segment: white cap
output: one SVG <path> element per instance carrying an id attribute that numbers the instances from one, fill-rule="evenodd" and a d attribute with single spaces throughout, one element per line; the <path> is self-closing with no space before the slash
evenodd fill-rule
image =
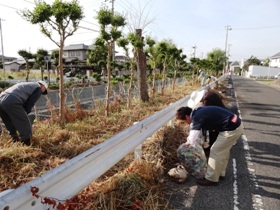
<path id="1" fill-rule="evenodd" d="M 43 85 L 46 89 L 43 93 L 44 95 L 48 93 L 47 88 L 48 88 L 48 85 L 45 81 L 41 80 L 37 82 L 42 85 Z"/>
<path id="2" fill-rule="evenodd" d="M 200 106 L 200 102 L 205 94 L 205 90 L 203 89 L 204 90 L 196 91 L 192 92 L 192 93 L 189 100 L 188 101 L 188 107 L 192 108 L 193 110 L 196 107 Z"/>

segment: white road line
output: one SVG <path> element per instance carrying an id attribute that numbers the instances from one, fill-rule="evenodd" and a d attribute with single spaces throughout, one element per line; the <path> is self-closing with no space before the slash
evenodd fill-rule
<path id="1" fill-rule="evenodd" d="M 255 190 L 256 192 L 259 188 L 258 181 L 255 172 L 254 165 L 252 161 L 251 154 L 250 154 L 248 141 L 246 136 L 245 134 L 241 136 L 241 139 L 243 144 L 243 148 L 245 152 L 245 157 L 247 165 L 247 168 L 250 176 L 250 180 L 254 183 Z M 236 167 L 236 161 L 237 160 L 233 159 L 233 164 L 234 182 L 234 186 L 233 191 L 234 189 L 234 210 L 238 210 L 237 204 L 238 205 L 239 204 L 238 200 L 237 201 L 237 203 L 235 203 L 235 199 L 237 199 L 238 199 L 238 194 L 236 194 L 235 193 L 236 192 L 238 193 L 237 184 L 237 174 L 234 174 L 237 172 Z M 256 210 L 264 210 L 263 205 L 263 203 L 261 195 L 256 194 L 252 193 L 252 201 L 253 209 Z M 239 107 L 239 103 L 236 99 L 238 110 L 239 116 L 242 121 L 241 113 Z M 235 91 L 235 96 L 237 99 L 237 95 Z M 236 190 L 235 188 L 236 185 Z"/>
<path id="2" fill-rule="evenodd" d="M 255 170 L 254 165 L 251 160 L 252 160 L 249 149 L 248 141 L 246 136 L 244 135 L 242 135 L 243 148 L 244 148 L 245 153 L 245 157 L 247 164 L 248 171 L 250 176 L 250 180 L 252 181 L 254 185 L 255 191 L 258 191 L 259 189 L 259 187 L 257 177 L 255 173 Z M 252 194 L 252 200 L 253 208 L 256 210 L 264 210 L 263 207 L 263 203 L 261 195 L 260 195 L 253 193 Z"/>
<path id="3" fill-rule="evenodd" d="M 233 161 L 232 166 L 233 164 L 233 173 L 234 177 L 233 188 L 234 197 L 233 195 L 234 206 L 234 210 L 239 210 L 238 205 L 239 204 L 240 204 L 238 200 L 238 189 L 237 174 L 236 161 L 235 157 L 232 161 Z"/>

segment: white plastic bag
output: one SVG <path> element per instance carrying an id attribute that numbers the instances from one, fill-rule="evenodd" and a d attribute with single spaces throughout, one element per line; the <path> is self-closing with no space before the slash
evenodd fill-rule
<path id="1" fill-rule="evenodd" d="M 173 180 L 174 181 L 179 182 L 177 183 L 181 183 L 185 182 L 188 176 L 188 173 L 184 167 L 185 166 L 179 165 L 178 166 L 169 170 L 168 174 Z"/>

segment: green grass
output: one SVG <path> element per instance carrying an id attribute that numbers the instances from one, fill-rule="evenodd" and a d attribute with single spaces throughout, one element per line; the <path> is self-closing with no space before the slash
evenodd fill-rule
<path id="1" fill-rule="evenodd" d="M 272 83 L 276 80 L 274 79 L 260 79 L 256 80 L 257 82 L 267 85 L 272 85 Z"/>

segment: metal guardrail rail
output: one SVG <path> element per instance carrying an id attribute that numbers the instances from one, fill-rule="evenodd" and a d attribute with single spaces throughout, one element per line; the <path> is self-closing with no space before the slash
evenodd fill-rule
<path id="1" fill-rule="evenodd" d="M 174 118 L 176 111 L 182 106 L 186 106 L 188 100 L 190 96 L 187 96 L 182 99 L 172 104 L 160 111 L 126 129 L 114 136 L 86 151 L 64 163 L 16 189 L 9 191 L 5 194 L 0 195 L 0 210 L 39 210 L 52 209 L 51 206 L 41 204 L 40 200 L 31 195 L 30 187 L 35 187 L 39 188 L 39 194 L 43 197 L 50 197 L 62 200 L 70 199 L 72 197 L 76 195 L 87 186 L 107 171 L 129 153 L 131 152 L 145 141 L 149 137 Z M 217 83 L 213 83 L 203 88 L 213 87 Z M 220 81 L 224 80 L 224 76 L 219 79 Z"/>

